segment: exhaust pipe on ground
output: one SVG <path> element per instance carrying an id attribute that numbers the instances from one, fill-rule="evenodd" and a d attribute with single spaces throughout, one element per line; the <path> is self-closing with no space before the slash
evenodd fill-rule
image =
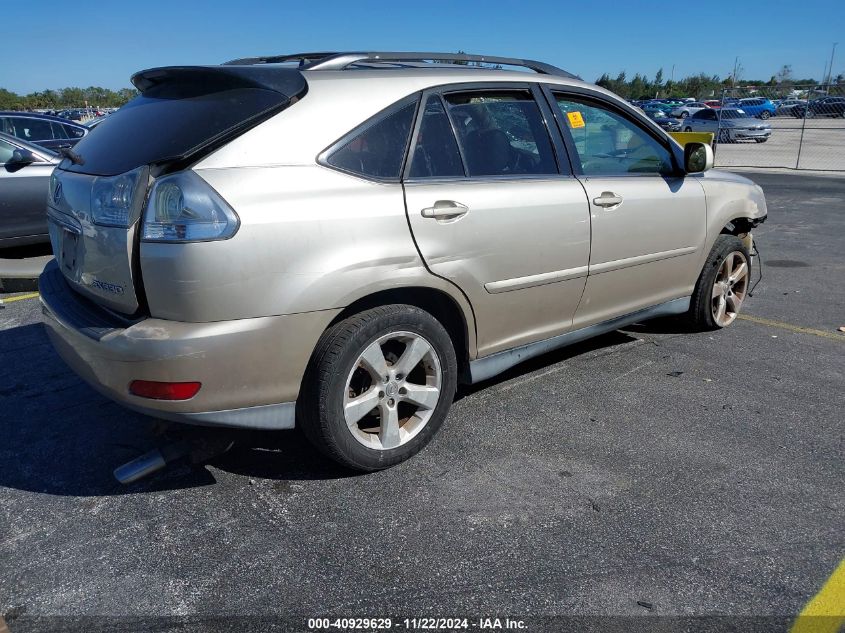
<path id="1" fill-rule="evenodd" d="M 115 477 L 121 484 L 129 484 L 157 472 L 165 467 L 170 463 L 183 457 L 189 453 L 190 447 L 187 442 L 179 441 L 150 451 L 120 466 L 113 471 Z"/>
<path id="2" fill-rule="evenodd" d="M 189 457 L 191 463 L 196 464 L 202 463 L 229 451 L 234 445 L 234 441 L 229 433 L 207 430 L 201 435 L 194 433 L 186 439 L 181 439 L 152 450 L 120 466 L 113 471 L 114 476 L 121 484 L 130 484 L 161 470 L 170 464 L 185 457 Z"/>

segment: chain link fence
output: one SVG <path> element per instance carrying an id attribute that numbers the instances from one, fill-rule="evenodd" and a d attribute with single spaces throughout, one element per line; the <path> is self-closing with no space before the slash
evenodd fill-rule
<path id="1" fill-rule="evenodd" d="M 711 113 L 692 112 L 683 121 L 683 131 L 711 131 L 715 133 L 716 153 L 716 165 L 722 167 L 770 167 L 802 170 L 845 171 L 845 85 L 817 86 L 746 87 L 726 89 L 715 106 L 717 110 Z M 746 116 L 736 110 L 742 110 Z"/>

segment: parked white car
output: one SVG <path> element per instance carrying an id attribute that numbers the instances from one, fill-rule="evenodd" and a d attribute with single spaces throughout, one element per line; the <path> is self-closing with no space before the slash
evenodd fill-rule
<path id="1" fill-rule="evenodd" d="M 671 116 L 684 119 L 697 112 L 703 109 L 709 108 L 703 103 L 694 101 L 692 102 L 688 102 L 676 107 L 670 111 Z"/>

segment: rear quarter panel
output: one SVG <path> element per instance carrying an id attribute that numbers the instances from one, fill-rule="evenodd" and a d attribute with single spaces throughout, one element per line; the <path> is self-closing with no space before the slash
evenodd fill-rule
<path id="1" fill-rule="evenodd" d="M 346 307 L 358 299 L 381 290 L 420 286 L 443 290 L 458 304 L 466 319 L 473 351 L 475 327 L 468 302 L 453 285 L 429 273 L 419 256 L 408 227 L 401 184 L 377 184 L 317 165 L 257 168 L 202 169 L 197 171 L 234 209 L 241 219 L 240 229 L 230 240 L 187 244 L 141 243 L 141 267 L 150 313 L 157 318 L 199 322 L 301 313 Z"/>

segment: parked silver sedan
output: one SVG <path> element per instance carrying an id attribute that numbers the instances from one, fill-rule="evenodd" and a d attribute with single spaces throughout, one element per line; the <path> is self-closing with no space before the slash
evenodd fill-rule
<path id="1" fill-rule="evenodd" d="M 700 110 L 684 120 L 684 132 L 712 132 L 716 136 L 717 142 L 726 143 L 742 140 L 753 140 L 758 143 L 766 142 L 771 135 L 771 126 L 750 116 L 741 109 L 728 108 Z"/>
<path id="2" fill-rule="evenodd" d="M 686 102 L 675 107 L 668 113 L 673 117 L 680 118 L 684 118 L 684 119 L 701 110 L 708 109 L 708 106 L 701 102 Z"/>
<path id="3" fill-rule="evenodd" d="M 0 132 L 0 249 L 10 246 L 19 246 L 49 241 L 47 224 L 46 201 L 50 176 L 60 157 L 52 151 Z"/>

